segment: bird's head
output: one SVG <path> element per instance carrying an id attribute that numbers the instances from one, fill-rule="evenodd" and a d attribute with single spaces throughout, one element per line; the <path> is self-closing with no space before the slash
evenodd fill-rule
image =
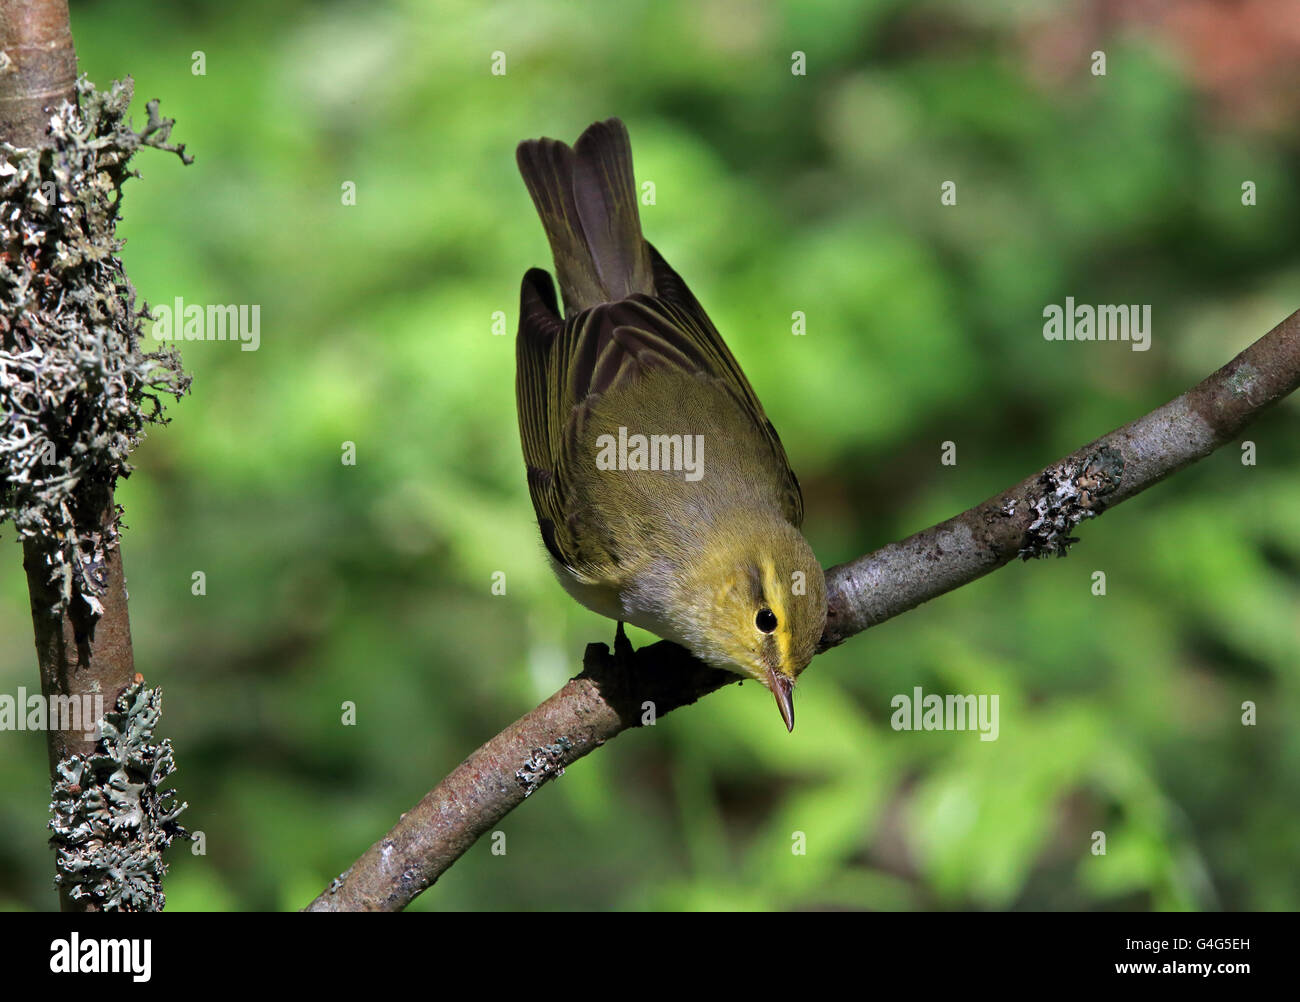
<path id="1" fill-rule="evenodd" d="M 704 661 L 754 678 L 772 692 L 788 729 L 793 730 L 793 689 L 796 679 L 814 656 L 826 623 L 827 601 L 824 574 L 811 548 L 798 530 L 782 519 L 754 526 L 732 527 L 712 535 L 705 533 L 705 543 L 685 582 L 689 597 L 680 607 L 689 610 L 682 634 L 687 646 Z"/>

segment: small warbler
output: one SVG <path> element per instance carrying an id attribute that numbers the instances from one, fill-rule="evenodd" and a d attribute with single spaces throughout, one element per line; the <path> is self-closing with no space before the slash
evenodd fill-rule
<path id="1" fill-rule="evenodd" d="M 523 276 L 517 349 L 517 407 L 528 486 L 545 546 L 561 583 L 581 604 L 618 622 L 617 640 L 625 645 L 624 621 L 684 646 L 705 662 L 754 678 L 772 690 L 787 729 L 793 729 L 792 688 L 813 656 L 825 625 L 827 603 L 823 571 L 799 529 L 804 514 L 801 490 L 776 432 L 735 359 L 686 284 L 642 236 L 628 134 L 621 120 L 592 124 L 573 145 L 545 138 L 520 143 L 516 160 L 549 239 L 565 313 L 561 318 L 550 275 L 534 267 Z"/>

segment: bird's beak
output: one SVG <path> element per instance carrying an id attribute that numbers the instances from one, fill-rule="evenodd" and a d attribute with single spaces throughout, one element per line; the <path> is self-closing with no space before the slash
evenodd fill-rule
<path id="1" fill-rule="evenodd" d="M 794 681 L 787 676 L 773 669 L 769 669 L 769 686 L 775 697 L 780 712 L 789 732 L 792 732 L 794 724 L 794 713 L 792 697 Z"/>

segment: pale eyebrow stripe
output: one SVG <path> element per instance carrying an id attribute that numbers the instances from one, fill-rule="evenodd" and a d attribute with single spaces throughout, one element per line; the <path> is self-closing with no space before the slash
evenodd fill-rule
<path id="1" fill-rule="evenodd" d="M 777 629 L 771 636 L 775 637 L 782 667 L 789 663 L 791 634 L 787 617 L 788 610 L 780 579 L 771 558 L 764 557 L 761 562 L 761 568 L 763 583 L 763 594 L 768 606 L 777 617 Z"/>

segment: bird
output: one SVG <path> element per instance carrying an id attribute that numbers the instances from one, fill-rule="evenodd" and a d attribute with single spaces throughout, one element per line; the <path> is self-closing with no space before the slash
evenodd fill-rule
<path id="1" fill-rule="evenodd" d="M 572 146 L 552 138 L 527 139 L 516 147 L 516 162 L 549 241 L 560 296 L 546 270 L 530 267 L 522 278 L 516 348 L 516 400 L 527 485 L 548 559 L 563 588 L 585 607 L 617 622 L 616 650 L 628 644 L 623 623 L 630 623 L 684 647 L 703 662 L 756 680 L 772 692 L 787 730 L 794 730 L 794 683 L 816 653 L 828 613 L 824 573 L 801 529 L 805 510 L 801 490 L 776 430 L 730 350 L 685 282 L 642 235 L 629 132 L 618 117 L 591 124 Z"/>

